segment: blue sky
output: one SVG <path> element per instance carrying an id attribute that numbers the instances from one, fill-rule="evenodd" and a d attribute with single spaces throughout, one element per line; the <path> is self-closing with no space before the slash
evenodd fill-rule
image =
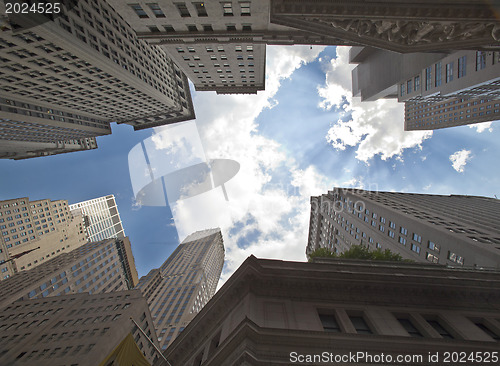
<path id="1" fill-rule="evenodd" d="M 143 275 L 162 263 L 184 237 L 193 231 L 213 227 L 221 227 L 226 249 L 226 264 L 223 275 L 224 281 L 250 253 L 259 257 L 295 260 L 305 260 L 309 215 L 309 196 L 323 194 L 334 186 L 427 193 L 483 195 L 492 197 L 500 195 L 500 172 L 498 166 L 500 131 L 498 122 L 444 129 L 431 132 L 403 132 L 403 106 L 393 101 L 361 102 L 350 95 L 350 71 L 353 66 L 348 64 L 346 47 L 267 47 L 267 72 L 266 91 L 253 95 L 217 95 L 213 92 L 192 92 L 197 120 L 181 125 L 134 132 L 131 126 L 113 124 L 113 135 L 98 138 L 99 150 L 19 161 L 0 161 L 1 170 L 7 173 L 0 180 L 0 199 L 28 196 L 32 199 L 66 199 L 72 203 L 110 194 L 115 194 L 126 233 L 130 237 L 139 274 Z M 129 152 L 148 138 L 150 148 L 155 149 L 158 171 L 172 169 L 172 162 L 186 165 L 206 159 L 232 159 L 240 164 L 240 171 L 224 185 L 230 200 L 226 200 L 220 188 L 164 206 L 148 206 L 135 197 L 131 179 L 146 173 L 135 165 L 129 169 Z M 190 145 L 187 140 L 198 141 Z"/>

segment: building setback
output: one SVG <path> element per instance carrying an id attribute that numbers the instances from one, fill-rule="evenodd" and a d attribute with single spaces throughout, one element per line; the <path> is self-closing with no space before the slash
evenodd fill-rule
<path id="1" fill-rule="evenodd" d="M 120 218 L 114 194 L 94 199 L 76 203 L 69 205 L 70 212 L 77 214 L 79 213 L 83 217 L 85 226 L 89 241 L 98 241 L 111 238 L 121 238 L 125 237 L 124 229 Z"/>
<path id="2" fill-rule="evenodd" d="M 445 352 L 465 352 L 473 357 L 487 353 L 497 361 L 500 335 L 500 275 L 498 271 L 476 271 L 413 263 L 329 259 L 308 263 L 258 259 L 252 256 L 244 262 L 164 353 L 171 365 L 200 366 L 310 364 L 360 365 L 391 364 L 446 365 Z M 168 365 L 163 361 L 158 361 L 155 366 Z"/>
<path id="3" fill-rule="evenodd" d="M 139 349 L 151 363 L 158 357 L 153 347 L 130 319 L 132 317 L 148 335 L 154 335 L 154 329 L 150 313 L 145 300 L 139 291 L 131 290 L 92 295 L 86 294 L 76 294 L 40 299 L 19 301 L 0 310 L 0 329 L 2 333 L 0 340 L 0 364 L 5 365 L 51 365 L 98 366 L 127 335 L 131 333 Z M 155 337 L 152 341 L 157 345 Z"/>
<path id="4" fill-rule="evenodd" d="M 215 293 L 224 262 L 224 249 L 222 235 L 219 229 L 209 229 L 191 234 L 182 242 L 160 268 L 151 270 L 147 275 L 141 278 L 136 288 L 141 290 L 148 302 L 162 351 L 180 334 L 191 320 L 205 305 Z"/>
<path id="5" fill-rule="evenodd" d="M 365 245 L 372 249 L 389 249 L 405 258 L 417 261 L 471 267 L 483 267 L 500 268 L 500 229 L 498 225 L 500 218 L 500 203 L 497 199 L 475 196 L 453 195 L 448 196 L 438 195 L 368 191 L 357 189 L 335 188 L 327 194 L 311 198 L 311 213 L 308 242 L 306 251 L 307 255 L 319 248 L 328 248 L 333 252 L 342 253 L 353 245 Z"/>
<path id="6" fill-rule="evenodd" d="M 0 280 L 4 280 L 17 272 L 33 268 L 60 254 L 77 248 L 88 241 L 81 216 L 72 214 L 68 208 L 67 200 L 58 200 L 52 201 L 48 199 L 30 201 L 28 197 L 14 199 L 0 201 L 0 261 L 1 275 Z M 29 253 L 21 255 L 24 251 Z"/>
<path id="7" fill-rule="evenodd" d="M 98 242 L 87 243 L 72 251 L 63 253 L 30 270 L 20 272 L 1 282 L 0 283 L 0 292 L 3 296 L 0 300 L 0 307 L 5 306 L 15 301 L 22 300 L 36 299 L 67 294 L 87 292 L 88 293 L 104 293 L 131 289 L 137 284 L 138 278 L 134 260 L 131 250 L 130 242 L 127 237 L 120 239 L 110 239 Z"/>
<path id="8" fill-rule="evenodd" d="M 95 148 L 95 137 L 111 133 L 110 122 L 130 124 L 137 130 L 192 119 L 194 114 L 187 78 L 162 50 L 138 39 L 130 26 L 105 1 L 77 2 L 70 10 L 60 3 L 61 12 L 51 20 L 40 23 L 41 18 L 26 14 L 4 20 L 0 43 L 2 50 L 0 72 L 0 157 L 13 159 L 48 155 L 65 151 L 75 144 L 85 148 Z"/>

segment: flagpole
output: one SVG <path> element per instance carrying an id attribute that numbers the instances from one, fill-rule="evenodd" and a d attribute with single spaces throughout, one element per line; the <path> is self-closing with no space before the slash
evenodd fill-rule
<path id="1" fill-rule="evenodd" d="M 153 346 L 155 349 L 167 363 L 170 366 L 172 366 L 160 350 L 154 343 L 147 335 L 144 331 L 135 320 L 131 317 L 130 318 L 130 319 L 137 327 L 146 338 Z"/>

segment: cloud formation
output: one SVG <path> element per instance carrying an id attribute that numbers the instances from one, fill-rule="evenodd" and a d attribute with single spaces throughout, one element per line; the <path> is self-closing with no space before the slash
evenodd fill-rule
<path id="1" fill-rule="evenodd" d="M 353 98 L 351 90 L 351 71 L 355 66 L 348 63 L 349 47 L 337 47 L 337 57 L 324 64 L 326 71 L 325 85 L 318 87 L 318 94 L 322 99 L 318 106 L 324 110 L 339 109 L 343 112 L 341 118 L 333 122 L 326 136 L 326 140 L 331 144 L 334 149 L 341 150 L 351 147 L 356 147 L 356 159 L 367 163 L 378 154 L 382 160 L 400 156 L 406 148 L 420 148 L 423 141 L 432 136 L 432 131 L 418 132 L 407 132 L 403 130 L 404 105 L 394 100 L 380 100 L 372 102 L 361 102 L 359 98 Z"/>
<path id="2" fill-rule="evenodd" d="M 469 125 L 470 128 L 476 128 L 476 132 L 479 133 L 485 132 L 486 131 L 493 132 L 492 122 L 481 122 L 483 123 L 478 123 Z"/>
<path id="3" fill-rule="evenodd" d="M 220 188 L 177 202 L 171 207 L 174 217 L 180 240 L 194 231 L 217 227 L 222 230 L 226 252 L 226 264 L 222 279 L 223 283 L 251 253 L 257 257 L 304 261 L 309 222 L 310 196 L 324 193 L 334 185 L 312 166 L 301 169 L 296 161 L 287 155 L 284 148 L 276 141 L 259 134 L 256 119 L 264 109 L 275 107 L 278 103 L 274 98 L 283 80 L 291 76 L 294 71 L 303 65 L 316 59 L 324 47 L 293 46 L 267 47 L 266 90 L 254 95 L 217 95 L 213 92 L 195 92 L 193 96 L 197 118 L 196 123 L 207 159 L 231 158 L 240 164 L 240 172 L 225 185 L 229 200 L 225 200 Z"/>
<path id="4" fill-rule="evenodd" d="M 452 162 L 452 166 L 457 172 L 462 173 L 464 172 L 464 169 L 468 161 L 472 158 L 470 150 L 463 149 L 461 150 L 456 152 L 449 157 L 450 161 Z"/>

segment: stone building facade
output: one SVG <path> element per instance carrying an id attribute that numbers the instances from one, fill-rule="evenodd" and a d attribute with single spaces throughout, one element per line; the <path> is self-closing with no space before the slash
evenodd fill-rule
<path id="1" fill-rule="evenodd" d="M 414 263 L 343 260 L 320 260 L 310 263 L 258 259 L 251 256 L 240 267 L 169 347 L 164 354 L 172 365 L 279 365 L 302 364 L 362 365 L 393 364 L 446 365 L 463 352 L 469 357 L 483 361 L 482 354 L 498 363 L 498 342 L 500 338 L 500 292 L 498 271 L 474 271 Z M 163 360 L 154 365 L 167 365 Z"/>
<path id="2" fill-rule="evenodd" d="M 31 269 L 62 253 L 68 252 L 85 244 L 88 240 L 81 216 L 72 214 L 69 209 L 67 200 L 56 200 L 52 201 L 48 199 L 30 201 L 28 197 L 0 201 L 0 263 L 1 273 L 0 280 L 4 280 L 17 272 Z"/>

